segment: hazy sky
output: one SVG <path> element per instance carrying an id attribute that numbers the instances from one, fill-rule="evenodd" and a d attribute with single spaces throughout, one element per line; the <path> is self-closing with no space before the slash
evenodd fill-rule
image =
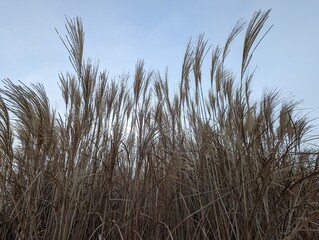
<path id="1" fill-rule="evenodd" d="M 159 0 L 111 1 L 57 0 L 53 1 L 35 0 L 21 1 L 11 0 L 0 2 L 0 79 L 9 78 L 14 81 L 20 80 L 25 83 L 40 82 L 44 84 L 54 107 L 60 106 L 60 94 L 58 86 L 58 73 L 72 70 L 67 53 L 54 28 L 58 28 L 61 35 L 65 35 L 65 16 L 72 18 L 78 16 L 82 18 L 86 34 L 85 45 L 85 56 L 91 58 L 96 63 L 99 59 L 101 69 L 107 69 L 112 77 L 129 71 L 133 73 L 137 59 L 144 59 L 147 68 L 164 72 L 167 66 L 170 81 L 175 86 L 180 77 L 181 64 L 185 48 L 190 37 L 196 38 L 199 34 L 205 32 L 205 37 L 211 45 L 223 44 L 233 26 L 241 18 L 248 21 L 256 10 L 272 9 L 266 28 L 275 25 L 257 50 L 252 63 L 257 69 L 253 84 L 254 96 L 259 96 L 264 88 L 279 88 L 284 96 L 289 96 L 297 100 L 304 100 L 302 106 L 305 112 L 310 112 L 310 118 L 318 118 L 319 98 L 317 94 L 319 87 L 319 27 L 318 0 L 297 1 L 289 0 L 270 0 L 264 1 L 248 0 L 244 1 L 236 0 L 197 0 L 189 1 Z M 242 38 L 238 38 L 232 48 L 233 53 L 229 57 L 228 66 L 236 71 L 240 68 Z M 203 76 L 209 77 L 208 71 Z"/>

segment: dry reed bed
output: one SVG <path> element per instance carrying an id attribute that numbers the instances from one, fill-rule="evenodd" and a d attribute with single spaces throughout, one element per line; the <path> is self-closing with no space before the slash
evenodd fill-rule
<path id="1" fill-rule="evenodd" d="M 253 52 L 264 35 L 259 36 L 270 11 L 258 12 L 254 15 L 249 23 L 237 22 L 224 46 L 210 49 L 202 34 L 195 43 L 190 41 L 185 53 L 178 93 L 171 97 L 167 76 L 154 72 L 146 72 L 142 60 L 136 64 L 133 88 L 128 87 L 127 76 L 112 80 L 108 75 L 83 57 L 84 33 L 80 18 L 67 21 L 67 38 L 61 38 L 68 50 L 75 73 L 60 74 L 60 86 L 65 105 L 65 113 L 60 114 L 52 110 L 44 88 L 39 84 L 28 86 L 4 80 L 0 101 L 0 239 L 315 239 L 319 238 L 318 213 L 318 154 L 307 146 L 308 121 L 295 111 L 297 103 L 283 101 L 276 91 L 265 93 L 260 102 L 250 100 L 252 72 L 248 70 Z M 242 30 L 246 30 L 244 41 L 240 75 L 238 79 L 224 65 L 231 43 Z M 203 92 L 202 65 L 205 56 L 211 58 L 210 89 Z"/>

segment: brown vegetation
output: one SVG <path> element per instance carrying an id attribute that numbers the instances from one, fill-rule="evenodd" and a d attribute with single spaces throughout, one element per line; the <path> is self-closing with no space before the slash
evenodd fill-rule
<path id="1" fill-rule="evenodd" d="M 68 51 L 76 74 L 60 74 L 60 86 L 65 105 L 65 113 L 59 114 L 51 109 L 46 93 L 42 85 L 36 84 L 31 87 L 5 80 L 0 99 L 0 239 L 319 239 L 318 170 L 318 154 L 306 148 L 307 134 L 310 129 L 307 120 L 295 111 L 297 103 L 283 101 L 276 91 L 265 93 L 260 102 L 250 100 L 252 74 L 248 67 L 255 48 L 263 37 L 258 37 L 269 15 L 268 11 L 256 13 L 248 24 L 238 22 L 234 28 L 224 46 L 210 50 L 202 34 L 196 43 L 190 42 L 185 53 L 178 95 L 170 96 L 167 76 L 154 72 L 146 72 L 142 60 L 136 64 L 134 84 L 131 91 L 127 84 L 128 76 L 111 81 L 107 73 L 83 58 L 84 34 L 82 24 L 79 18 L 67 22 L 68 37 L 63 41 Z M 235 76 L 224 66 L 231 42 L 246 28 L 240 78 L 235 83 Z M 202 65 L 205 56 L 211 56 L 210 90 L 203 92 Z"/>

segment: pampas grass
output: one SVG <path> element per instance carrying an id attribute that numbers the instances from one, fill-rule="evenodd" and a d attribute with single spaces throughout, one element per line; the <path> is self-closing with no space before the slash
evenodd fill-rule
<path id="1" fill-rule="evenodd" d="M 307 148 L 307 134 L 311 129 L 306 118 L 296 111 L 297 103 L 282 100 L 277 91 L 266 92 L 258 103 L 250 99 L 253 74 L 249 67 L 254 52 L 268 30 L 263 30 L 270 11 L 257 11 L 249 23 L 238 22 L 229 36 L 224 46 L 211 49 L 202 34 L 195 43 L 190 41 L 185 52 L 178 92 L 171 97 L 167 76 L 153 71 L 146 72 L 143 60 L 136 63 L 133 87 L 127 86 L 128 75 L 111 80 L 108 75 L 83 57 L 84 33 L 82 22 L 79 18 L 66 21 L 67 37 L 61 38 L 69 53 L 74 73 L 60 74 L 60 87 L 65 106 L 65 113 L 58 113 L 52 109 L 42 84 L 28 86 L 5 79 L 0 94 L 0 239 L 9 239 L 315 239 L 319 238 L 318 175 L 319 171 L 318 150 Z M 240 79 L 224 65 L 233 40 L 245 29 Z M 202 73 L 202 64 L 205 57 L 211 59 L 211 74 L 207 80 Z M 210 81 L 210 86 L 206 92 L 202 86 Z"/>

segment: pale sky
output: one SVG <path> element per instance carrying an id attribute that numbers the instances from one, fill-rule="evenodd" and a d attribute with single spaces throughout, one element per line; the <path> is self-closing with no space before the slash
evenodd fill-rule
<path id="1" fill-rule="evenodd" d="M 41 82 L 45 86 L 53 107 L 59 107 L 61 99 L 58 84 L 58 76 L 59 72 L 73 71 L 67 53 L 54 28 L 58 28 L 61 35 L 65 35 L 65 16 L 72 18 L 78 16 L 83 20 L 85 32 L 85 56 L 92 58 L 93 62 L 100 61 L 100 69 L 105 69 L 113 76 L 128 72 L 133 73 L 137 59 L 144 59 L 147 69 L 159 70 L 163 74 L 167 67 L 170 83 L 175 86 L 179 80 L 183 55 L 190 37 L 196 38 L 199 34 L 204 33 L 208 43 L 214 46 L 224 43 L 231 29 L 240 18 L 249 21 L 255 11 L 272 9 L 265 28 L 275 25 L 257 50 L 252 61 L 253 66 L 258 66 L 253 84 L 254 96 L 259 97 L 265 88 L 280 89 L 283 96 L 291 97 L 296 100 L 303 100 L 301 107 L 305 108 L 304 113 L 308 113 L 311 120 L 319 117 L 319 98 L 317 93 L 319 88 L 319 26 L 319 0 L 296 1 L 292 0 L 269 0 L 265 1 L 247 0 L 192 0 L 160 0 L 111 1 L 57 0 L 53 1 L 43 0 L 23 0 L 0 1 L 0 80 L 8 78 L 15 82 L 19 80 L 25 83 Z M 236 72 L 240 69 L 242 38 L 238 38 L 232 46 L 232 53 L 229 57 L 228 66 Z M 209 71 L 202 75 L 209 81 Z M 314 122 L 319 127 L 318 120 Z"/>

